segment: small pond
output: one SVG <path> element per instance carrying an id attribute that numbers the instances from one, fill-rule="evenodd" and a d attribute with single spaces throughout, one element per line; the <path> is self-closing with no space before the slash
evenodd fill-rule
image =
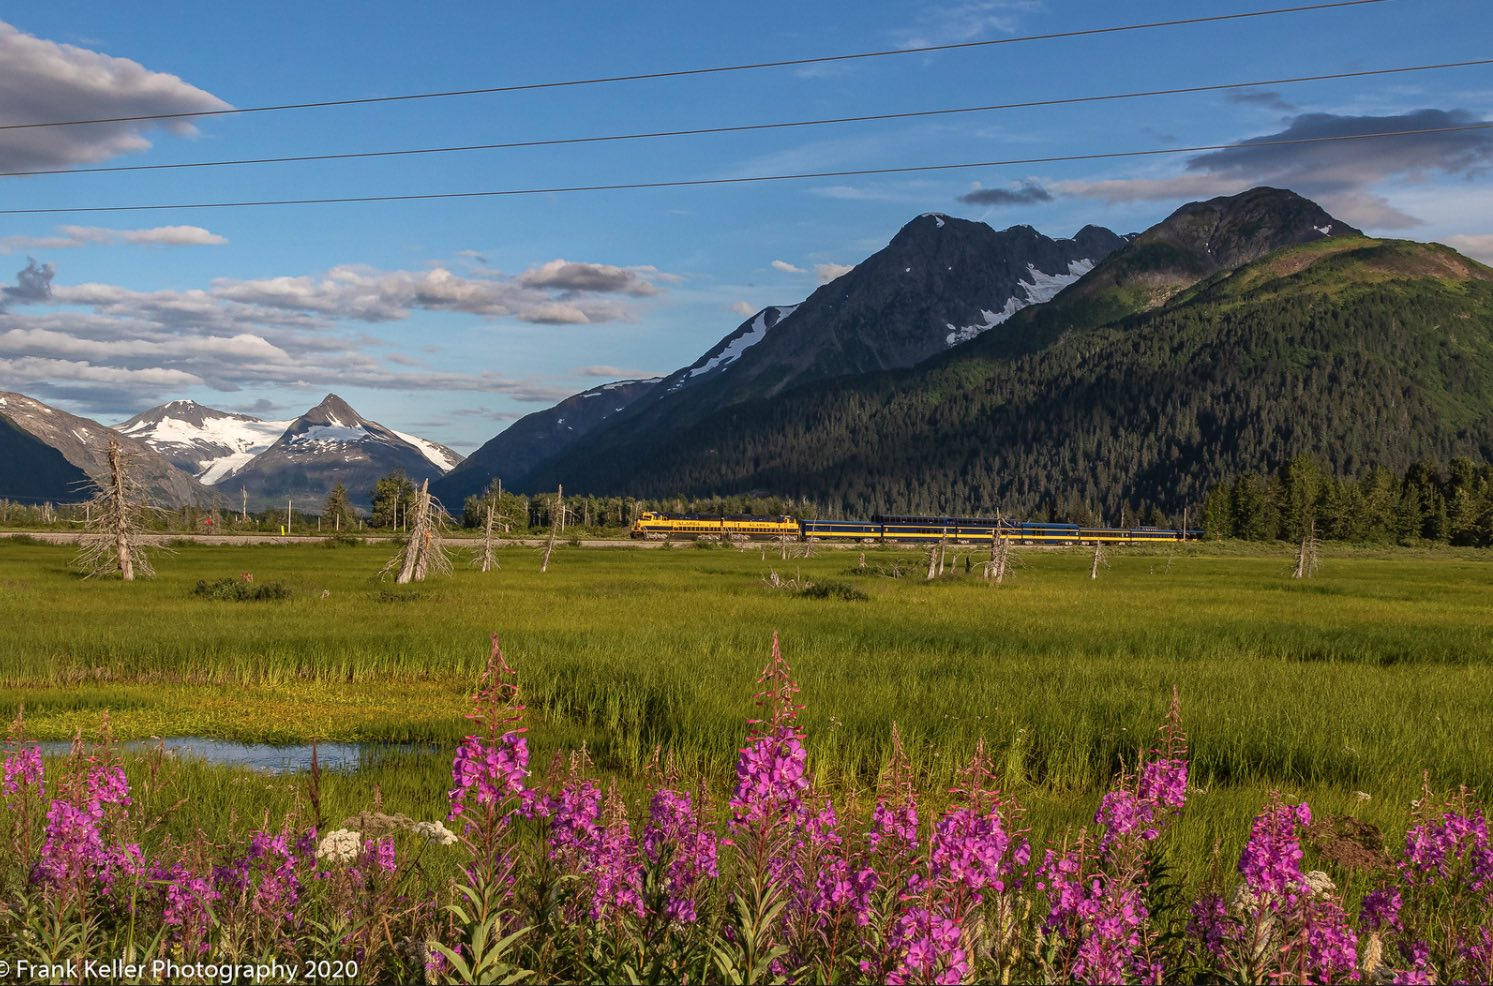
<path id="1" fill-rule="evenodd" d="M 173 737 L 160 740 L 129 741 L 117 744 L 118 750 L 131 754 L 144 754 L 163 745 L 167 756 L 200 760 L 213 765 L 241 767 L 272 774 L 293 773 L 310 770 L 312 748 L 311 744 L 281 745 L 243 743 L 203 737 Z M 319 767 L 324 770 L 353 771 L 413 755 L 433 755 L 442 751 L 437 746 L 427 744 L 373 743 L 323 743 L 316 746 L 316 755 Z M 66 741 L 39 742 L 44 757 L 66 756 L 72 745 Z"/>

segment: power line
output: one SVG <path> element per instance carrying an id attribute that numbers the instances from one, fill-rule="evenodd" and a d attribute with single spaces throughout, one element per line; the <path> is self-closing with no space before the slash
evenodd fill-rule
<path id="1" fill-rule="evenodd" d="M 857 177 L 1156 156 L 1270 146 L 1287 146 L 1476 131 L 1493 129 L 1493 122 L 1444 127 L 1285 139 L 1261 139 L 1221 144 L 1092 153 L 958 163 L 857 169 L 719 178 L 671 180 L 455 192 L 290 199 L 90 207 L 2 209 L 0 215 L 30 215 L 222 209 L 232 208 L 466 199 L 589 192 L 733 185 L 824 178 Z"/>
<path id="2" fill-rule="evenodd" d="M 1493 58 L 1466 61 L 1197 86 L 951 108 L 714 127 L 436 147 L 189 162 L 0 172 L 1 177 L 137 172 L 397 157 L 696 136 L 932 117 L 1007 110 L 1058 106 L 1348 79 L 1491 65 Z"/>
<path id="3" fill-rule="evenodd" d="M 1380 4 L 1389 0 L 1335 0 L 1308 5 L 1038 34 L 996 39 L 740 64 L 546 82 L 373 97 L 325 100 L 208 110 L 59 121 L 47 121 L 0 125 L 0 130 L 8 130 L 235 115 L 359 105 L 612 84 L 831 63 L 913 54 L 922 54 L 1094 36 L 1180 26 L 1248 19 L 1268 16 Z"/>

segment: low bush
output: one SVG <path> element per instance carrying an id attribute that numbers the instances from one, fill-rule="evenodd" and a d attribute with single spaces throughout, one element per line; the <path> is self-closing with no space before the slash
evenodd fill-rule
<path id="1" fill-rule="evenodd" d="M 290 598 L 294 592 L 282 582 L 270 582 L 256 583 L 249 577 L 240 576 L 236 578 L 223 578 L 212 581 L 199 580 L 191 594 L 195 596 L 214 600 L 249 601 L 283 600 Z"/>
<path id="2" fill-rule="evenodd" d="M 796 595 L 801 598 L 816 599 L 838 599 L 846 601 L 867 601 L 871 598 L 867 593 L 847 583 L 835 581 L 826 581 L 811 584 L 797 590 Z"/>

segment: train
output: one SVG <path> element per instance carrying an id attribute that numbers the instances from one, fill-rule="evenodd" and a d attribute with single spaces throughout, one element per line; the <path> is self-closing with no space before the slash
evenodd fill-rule
<path id="1" fill-rule="evenodd" d="M 649 511 L 640 515 L 630 528 L 633 539 L 662 540 L 680 539 L 721 540 L 789 539 L 810 542 L 875 543 L 925 543 L 988 544 L 996 537 L 1019 544 L 1077 544 L 1107 542 L 1134 543 L 1176 542 L 1200 539 L 1204 533 L 1198 529 L 1146 527 L 1114 528 L 1050 522 L 1016 522 L 989 518 L 874 515 L 869 520 L 797 519 L 790 516 L 733 516 L 679 515 Z"/>

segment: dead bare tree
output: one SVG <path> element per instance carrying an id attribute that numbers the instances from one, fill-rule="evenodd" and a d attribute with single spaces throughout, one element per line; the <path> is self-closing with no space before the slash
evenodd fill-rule
<path id="1" fill-rule="evenodd" d="M 1298 550 L 1297 562 L 1292 574 L 1292 579 L 1301 579 L 1313 577 L 1317 572 L 1320 543 L 1315 534 L 1315 521 L 1309 521 Z"/>
<path id="2" fill-rule="evenodd" d="M 1002 517 L 998 512 L 996 526 L 992 533 L 992 538 L 990 558 L 985 564 L 984 577 L 995 584 L 1002 584 L 1006 578 L 1009 571 L 1009 540 L 1005 535 L 1005 529 Z"/>
<path id="3" fill-rule="evenodd" d="M 566 509 L 563 498 L 563 486 L 558 486 L 556 492 L 550 518 L 550 528 L 543 554 L 541 573 L 546 573 L 555 546 L 559 531 L 563 529 Z"/>
<path id="4" fill-rule="evenodd" d="M 97 492 L 87 504 L 85 531 L 79 540 L 80 548 L 76 563 L 83 571 L 86 579 L 117 572 L 124 581 L 133 581 L 137 574 L 148 577 L 155 574 L 141 543 L 142 515 L 151 508 L 146 490 L 130 474 L 130 462 L 117 438 L 110 437 L 107 452 L 110 474 L 107 483 L 95 483 Z"/>
<path id="5" fill-rule="evenodd" d="M 490 504 L 486 507 L 483 537 L 480 555 L 480 568 L 483 573 L 488 572 L 498 567 L 493 537 L 494 519 L 494 507 Z"/>
<path id="6" fill-rule="evenodd" d="M 928 557 L 928 565 L 926 579 L 930 581 L 936 578 L 937 574 L 938 558 L 938 546 L 936 545 L 930 545 Z"/>
<path id="7" fill-rule="evenodd" d="M 399 552 L 384 569 L 388 571 L 397 567 L 396 584 L 424 581 L 431 571 L 441 574 L 448 574 L 452 571 L 451 561 L 442 543 L 445 526 L 445 510 L 430 496 L 427 479 L 415 494 L 409 521 L 409 531 Z"/>
<path id="8" fill-rule="evenodd" d="M 1108 563 L 1105 557 L 1103 541 L 1096 541 L 1090 575 L 1091 580 L 1097 580 L 1100 566 L 1108 567 Z"/>

